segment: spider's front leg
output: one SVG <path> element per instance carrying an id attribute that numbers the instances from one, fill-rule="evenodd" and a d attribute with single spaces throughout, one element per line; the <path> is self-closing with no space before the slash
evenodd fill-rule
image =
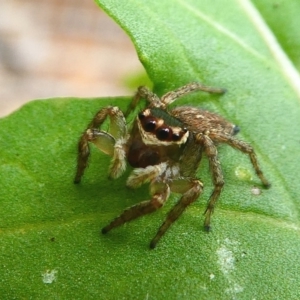
<path id="1" fill-rule="evenodd" d="M 154 93 L 151 90 L 144 86 L 140 86 L 137 91 L 126 112 L 124 116 L 128 116 L 132 110 L 134 110 L 141 98 L 146 99 L 150 107 L 155 107 L 159 108 L 166 109 L 166 107 L 177 99 L 183 96 L 196 91 L 201 91 L 216 94 L 224 94 L 226 91 L 226 89 L 209 86 L 207 86 L 201 83 L 195 82 L 191 82 L 173 91 L 171 91 L 162 96 L 161 99 Z"/>
<path id="2" fill-rule="evenodd" d="M 105 234 L 109 231 L 114 228 L 122 225 L 125 223 L 135 219 L 139 217 L 153 212 L 162 207 L 167 200 L 170 194 L 170 187 L 166 184 L 159 184 L 153 183 L 151 186 L 151 190 L 152 198 L 149 200 L 143 201 L 123 211 L 123 213 L 112 221 L 109 225 L 105 226 L 102 230 L 102 233 Z"/>
<path id="3" fill-rule="evenodd" d="M 129 105 L 127 110 L 125 114 L 126 118 L 130 113 L 131 111 L 135 109 L 141 99 L 143 99 L 147 100 L 147 101 L 151 107 L 159 107 L 161 106 L 161 102 L 158 96 L 155 94 L 148 88 L 144 86 L 140 86 L 137 91 L 130 104 Z"/>
<path id="4" fill-rule="evenodd" d="M 121 145 L 116 145 L 116 140 L 119 140 L 127 135 L 126 122 L 124 116 L 120 109 L 116 107 L 109 106 L 101 109 L 96 114 L 79 140 L 78 145 L 77 169 L 74 181 L 76 184 L 80 182 L 85 170 L 87 166 L 90 153 L 89 144 L 91 142 L 95 144 L 100 150 L 109 155 L 114 157 L 113 163 L 111 167 L 111 173 L 112 177 L 117 177 L 122 170 L 114 172 L 124 155 L 122 151 L 118 151 Z M 109 132 L 104 132 L 99 129 L 108 116 L 110 120 Z M 125 158 L 123 158 L 123 165 L 125 164 Z M 120 158 L 118 162 L 118 157 L 122 157 Z M 123 166 L 123 170 L 125 167 Z"/>
<path id="5" fill-rule="evenodd" d="M 166 107 L 177 99 L 183 96 L 196 91 L 201 91 L 216 94 L 224 94 L 226 91 L 226 89 L 209 86 L 207 86 L 201 83 L 197 82 L 194 82 L 187 84 L 173 91 L 171 91 L 167 93 L 161 97 L 161 106 Z"/>
<path id="6" fill-rule="evenodd" d="M 199 180 L 182 178 L 182 179 L 174 179 L 170 185 L 172 191 L 183 194 L 178 202 L 171 210 L 168 214 L 166 219 L 157 232 L 155 236 L 150 243 L 150 248 L 152 249 L 156 247 L 156 245 L 160 239 L 165 233 L 168 229 L 180 216 L 189 205 L 198 199 L 203 190 L 203 184 Z"/>

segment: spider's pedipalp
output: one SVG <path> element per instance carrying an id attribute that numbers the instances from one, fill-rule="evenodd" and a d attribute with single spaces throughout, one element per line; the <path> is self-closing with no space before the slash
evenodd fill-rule
<path id="1" fill-rule="evenodd" d="M 165 172 L 167 168 L 167 164 L 165 163 L 160 163 L 162 164 L 152 166 L 152 165 L 148 166 L 145 168 L 138 168 L 134 169 L 127 180 L 126 186 L 133 188 L 136 188 L 140 186 L 145 183 L 149 182 L 160 176 Z"/>
<path id="2" fill-rule="evenodd" d="M 117 140 L 114 146 L 111 164 L 109 168 L 109 177 L 113 179 L 115 179 L 122 175 L 126 168 L 126 150 L 125 150 L 128 137 L 124 137 Z"/>

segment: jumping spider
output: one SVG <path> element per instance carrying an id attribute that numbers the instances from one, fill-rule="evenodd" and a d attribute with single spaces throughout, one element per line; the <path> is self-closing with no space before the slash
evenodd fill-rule
<path id="1" fill-rule="evenodd" d="M 239 132 L 239 128 L 218 115 L 195 107 L 184 106 L 168 109 L 169 105 L 179 98 L 189 93 L 200 90 L 205 92 L 222 94 L 226 90 L 203 85 L 199 83 L 190 83 L 166 94 L 160 98 L 146 87 L 140 86 L 125 115 L 118 107 L 109 106 L 99 110 L 79 140 L 77 170 L 74 183 L 79 183 L 87 165 L 90 152 L 89 147 L 90 141 L 102 151 L 112 157 L 109 173 L 110 178 L 118 178 L 125 170 L 127 162 L 134 168 L 127 181 L 127 187 L 136 188 L 149 181 L 151 199 L 139 203 L 125 210 L 107 226 L 102 229 L 102 233 L 106 233 L 112 229 L 141 216 L 151 213 L 162 207 L 169 197 L 171 191 L 182 194 L 181 198 L 168 214 L 166 219 L 159 229 L 150 244 L 150 248 L 154 248 L 160 239 L 175 220 L 182 214 L 184 210 L 200 196 L 203 190 L 203 183 L 195 177 L 200 163 L 203 151 L 208 157 L 214 188 L 207 205 L 204 224 L 205 229 L 209 231 L 211 216 L 224 184 L 223 176 L 217 152 L 217 144 L 224 143 L 248 155 L 257 175 L 265 187 L 270 187 L 269 183 L 261 171 L 253 148 L 248 144 L 235 138 L 234 135 Z M 135 108 L 141 98 L 147 99 L 148 105 L 137 116 L 131 127 L 127 128 L 125 117 Z M 110 121 L 109 132 L 101 130 L 101 126 L 108 116 Z"/>

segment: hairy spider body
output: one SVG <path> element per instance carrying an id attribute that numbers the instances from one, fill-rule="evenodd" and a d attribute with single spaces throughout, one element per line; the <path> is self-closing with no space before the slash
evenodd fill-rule
<path id="1" fill-rule="evenodd" d="M 235 138 L 234 135 L 240 131 L 238 127 L 216 114 L 195 107 L 183 106 L 168 110 L 168 106 L 178 98 L 184 95 L 197 90 L 222 94 L 225 90 L 202 85 L 198 83 L 191 83 L 169 93 L 160 98 L 145 87 L 139 88 L 128 109 L 126 116 L 134 109 L 141 98 L 145 98 L 149 103 L 136 117 L 131 127 L 127 128 L 125 116 L 118 107 L 109 106 L 99 110 L 79 140 L 78 147 L 77 171 L 74 182 L 79 183 L 87 165 L 90 151 L 89 146 L 90 142 L 94 143 L 100 150 L 112 157 L 109 173 L 110 178 L 117 178 L 125 171 L 127 162 L 134 168 L 127 181 L 127 186 L 135 188 L 149 182 L 151 199 L 139 203 L 127 209 L 123 213 L 102 229 L 102 233 L 106 233 L 112 229 L 136 218 L 153 212 L 164 205 L 172 191 L 183 195 L 168 214 L 166 219 L 151 242 L 149 247 L 154 248 L 160 239 L 169 227 L 182 213 L 185 209 L 199 197 L 203 189 L 203 185 L 196 176 L 203 152 L 208 157 L 214 188 L 206 207 L 204 226 L 206 230 L 210 230 L 210 218 L 224 184 L 223 176 L 218 158 L 217 144 L 225 143 L 238 150 L 249 155 L 252 164 L 263 185 L 269 187 L 269 183 L 264 176 L 260 168 L 253 148 L 248 144 Z M 107 117 L 111 120 L 108 132 L 101 130 L 101 126 Z"/>

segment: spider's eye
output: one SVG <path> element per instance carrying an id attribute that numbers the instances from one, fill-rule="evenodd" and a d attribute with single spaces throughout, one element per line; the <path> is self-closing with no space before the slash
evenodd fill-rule
<path id="1" fill-rule="evenodd" d="M 141 120 L 143 120 L 145 117 L 144 113 L 142 112 L 141 111 L 138 115 L 138 118 Z"/>
<path id="2" fill-rule="evenodd" d="M 180 135 L 177 133 L 173 133 L 172 136 L 172 140 L 175 141 L 179 141 L 180 139 Z"/>
<path id="3" fill-rule="evenodd" d="M 151 120 L 146 121 L 143 125 L 144 130 L 147 132 L 153 132 L 155 130 L 156 126 L 156 121 L 152 119 L 153 120 L 149 119 Z"/>
<path id="4" fill-rule="evenodd" d="M 169 128 L 165 127 L 158 129 L 156 133 L 156 136 L 158 139 L 164 141 L 162 140 L 167 140 L 169 136 L 170 130 Z"/>

